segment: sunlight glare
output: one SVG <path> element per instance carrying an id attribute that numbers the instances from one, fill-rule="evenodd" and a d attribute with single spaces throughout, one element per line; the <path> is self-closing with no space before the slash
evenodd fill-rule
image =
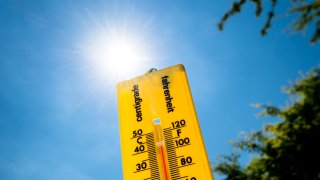
<path id="1" fill-rule="evenodd" d="M 135 77 L 136 76 L 141 75 L 149 69 L 152 68 L 151 65 L 150 47 L 147 46 L 145 42 L 145 38 L 138 33 L 132 29 L 130 29 L 126 26 L 110 26 L 106 28 L 95 28 L 93 32 L 92 32 L 82 48 L 85 58 L 89 61 L 92 71 L 102 77 L 101 78 L 111 80 L 115 82 Z"/>
<path id="2" fill-rule="evenodd" d="M 109 70 L 115 72 L 113 73 L 130 71 L 130 69 L 135 67 L 135 64 L 139 65 L 139 64 L 144 62 L 143 56 L 144 56 L 141 51 L 139 45 L 135 44 L 134 42 L 125 41 L 115 42 L 109 43 L 106 49 L 105 59 L 106 65 L 109 65 L 112 69 Z"/>
<path id="3" fill-rule="evenodd" d="M 97 56 L 94 60 L 96 64 L 97 68 L 109 75 L 115 76 L 120 78 L 124 78 L 128 75 L 131 75 L 132 71 L 137 71 L 148 59 L 146 55 L 142 50 L 143 47 L 136 42 L 131 41 L 127 39 L 122 39 L 115 37 L 110 40 L 111 41 L 100 42 L 94 45 L 96 50 L 92 53 L 96 53 L 92 56 Z M 140 70 L 143 71 L 145 70 Z"/>

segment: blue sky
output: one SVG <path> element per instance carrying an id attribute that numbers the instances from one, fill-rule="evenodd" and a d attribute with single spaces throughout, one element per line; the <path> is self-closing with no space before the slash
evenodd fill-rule
<path id="1" fill-rule="evenodd" d="M 30 1 L 0 0 L 0 179 L 20 180 L 21 179 L 46 180 L 65 179 L 122 179 L 121 157 L 115 88 L 115 82 L 142 74 L 152 67 L 159 69 L 179 63 L 185 64 L 208 155 L 210 161 L 214 161 L 218 154 L 230 152 L 231 148 L 226 141 L 237 138 L 239 132 L 256 130 L 272 119 L 257 119 L 255 115 L 259 110 L 252 108 L 251 104 L 259 102 L 284 106 L 288 95 L 281 94 L 281 87 L 289 84 L 289 80 L 294 81 L 299 75 L 299 71 L 305 72 L 318 65 L 320 60 L 319 45 L 312 46 L 308 43 L 309 31 L 304 34 L 293 34 L 285 30 L 291 20 L 280 14 L 267 37 L 261 38 L 258 31 L 264 23 L 263 19 L 254 17 L 254 8 L 248 5 L 242 14 L 230 19 L 223 32 L 217 32 L 215 25 L 226 10 L 230 7 L 231 1 L 142 1 L 69 1 Z M 97 52 L 97 42 L 115 34 L 124 34 L 140 44 L 142 50 L 146 55 L 146 62 L 138 66 L 126 67 L 124 72 L 116 75 L 107 73 L 105 68 L 93 61 Z M 277 11 L 282 12 L 288 8 L 286 2 L 280 2 Z"/>

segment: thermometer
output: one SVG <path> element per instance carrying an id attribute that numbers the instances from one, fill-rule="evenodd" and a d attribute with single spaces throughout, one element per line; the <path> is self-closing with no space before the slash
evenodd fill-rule
<path id="1" fill-rule="evenodd" d="M 192 98 L 184 66 L 182 65 L 176 65 L 158 71 L 154 71 L 144 75 L 117 84 L 117 93 L 120 129 L 120 136 L 122 156 L 123 174 L 125 180 L 212 180 L 213 178 L 210 166 L 201 133 Z"/>

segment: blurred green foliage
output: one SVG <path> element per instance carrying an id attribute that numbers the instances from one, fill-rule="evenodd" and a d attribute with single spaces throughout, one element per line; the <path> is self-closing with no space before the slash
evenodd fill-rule
<path id="1" fill-rule="evenodd" d="M 257 104 L 256 106 L 263 109 L 260 115 L 265 116 L 278 117 L 279 121 L 275 123 L 266 125 L 258 131 L 251 133 L 242 134 L 239 139 L 232 143 L 235 149 L 231 155 L 221 155 L 214 164 L 213 171 L 226 176 L 227 180 L 253 179 L 284 180 L 290 179 L 309 180 L 320 179 L 320 87 L 320 67 L 317 67 L 302 78 L 285 91 L 293 98 L 287 107 L 280 108 L 270 105 L 265 105 Z M 239 158 L 241 153 L 249 153 L 252 157 L 249 163 L 244 167 L 240 165 Z"/>
<path id="2" fill-rule="evenodd" d="M 305 0 L 291 0 L 292 7 L 290 7 L 288 11 L 284 13 L 286 17 L 289 16 L 293 17 L 294 21 L 290 26 L 291 29 L 296 32 L 300 32 L 306 30 L 309 25 L 313 24 L 315 29 L 313 34 L 311 38 L 310 37 L 310 42 L 313 43 L 317 42 L 320 38 L 320 0 L 307 1 Z M 236 14 L 241 12 L 243 5 L 250 1 L 255 7 L 255 16 L 260 17 L 264 10 L 268 8 L 267 18 L 260 32 L 262 36 L 266 35 L 268 30 L 271 26 L 271 22 L 275 15 L 275 8 L 277 4 L 277 0 L 269 0 L 269 6 L 266 1 L 260 0 L 238 0 L 233 3 L 231 7 L 223 16 L 217 26 L 219 30 L 223 30 L 225 24 L 230 17 Z"/>

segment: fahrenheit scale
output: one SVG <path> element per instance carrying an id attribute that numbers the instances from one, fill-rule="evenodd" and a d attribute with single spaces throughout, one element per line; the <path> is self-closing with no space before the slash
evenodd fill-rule
<path id="1" fill-rule="evenodd" d="M 117 84 L 117 92 L 120 127 L 120 135 L 122 154 L 123 174 L 125 180 L 208 180 L 212 180 L 213 178 L 202 137 L 195 110 L 185 70 L 183 65 L 177 65 L 146 74 Z"/>

